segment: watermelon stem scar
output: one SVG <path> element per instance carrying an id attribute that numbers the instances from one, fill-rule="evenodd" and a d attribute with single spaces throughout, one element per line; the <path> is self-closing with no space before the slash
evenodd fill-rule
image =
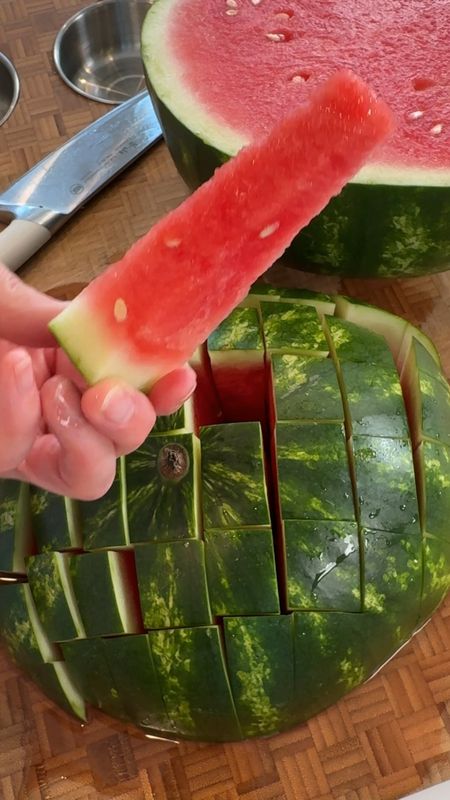
<path id="1" fill-rule="evenodd" d="M 183 479 L 188 472 L 190 467 L 190 461 L 189 454 L 185 447 L 175 442 L 172 444 L 167 444 L 162 447 L 158 455 L 157 462 L 157 467 L 160 474 L 164 479 L 173 482 L 177 482 Z"/>
<path id="2" fill-rule="evenodd" d="M 118 261 L 101 274 L 49 325 L 56 338 L 89 383 L 108 377 L 119 377 L 139 388 L 146 388 L 190 358 L 207 336 L 247 294 L 253 282 L 279 258 L 298 231 L 314 218 L 363 165 L 370 154 L 394 129 L 389 109 L 359 78 L 344 69 L 316 89 L 309 99 L 258 141 L 246 147 L 214 173 L 213 177 L 159 222 Z"/>

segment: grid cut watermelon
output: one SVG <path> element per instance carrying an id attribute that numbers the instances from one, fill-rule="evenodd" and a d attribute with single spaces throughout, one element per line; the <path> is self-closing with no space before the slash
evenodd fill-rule
<path id="1" fill-rule="evenodd" d="M 137 387 L 146 387 L 187 360 L 215 327 L 246 296 L 252 283 L 281 255 L 292 240 L 362 166 L 375 147 L 385 138 L 392 128 L 390 112 L 365 84 L 346 70 L 333 76 L 290 116 L 282 120 L 262 141 L 247 147 L 215 173 L 213 178 L 136 242 L 121 261 L 110 266 L 51 323 L 51 329 L 67 353 L 89 382 L 112 376 L 122 377 Z"/>
<path id="2" fill-rule="evenodd" d="M 0 486 L 0 535 L 11 545 L 25 573 L 0 573 L 0 634 L 15 659 L 55 702 L 83 718 L 85 702 L 154 736 L 218 741 L 273 734 L 312 717 L 371 676 L 426 622 L 450 588 L 450 408 L 440 361 L 427 337 L 404 320 L 354 301 L 258 287 L 209 339 L 212 354 L 234 354 L 237 364 L 261 352 L 256 319 L 264 324 L 263 352 L 266 363 L 266 419 L 241 422 L 224 420 L 189 433 L 190 412 L 176 414 L 137 451 L 120 459 L 117 472 L 124 489 L 99 501 L 94 513 L 86 513 L 84 502 L 64 503 L 67 530 L 78 519 L 78 549 L 72 537 L 54 537 L 56 498 L 50 494 L 37 506 L 35 493 L 24 486 L 11 503 L 10 486 Z M 40 553 L 31 557 L 21 521 L 38 513 Z M 229 384 L 236 418 L 241 415 L 234 385 Z M 303 319 L 295 340 L 290 321 Z M 126 520 L 127 545 L 119 545 Z M 401 407 L 394 358 L 404 400 Z M 316 315 L 301 310 L 314 307 Z"/>

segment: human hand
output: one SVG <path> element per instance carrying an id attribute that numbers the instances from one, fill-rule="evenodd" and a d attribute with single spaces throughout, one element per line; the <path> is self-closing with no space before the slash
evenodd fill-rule
<path id="1" fill-rule="evenodd" d="M 0 477 L 24 480 L 50 491 L 83 500 L 95 499 L 106 492 L 114 479 L 117 456 L 133 451 L 142 443 L 155 423 L 156 415 L 166 415 L 176 410 L 195 389 L 195 372 L 187 365 L 165 376 L 153 388 L 148 397 L 122 382 L 106 379 L 88 388 L 82 378 L 55 342 L 47 327 L 49 321 L 61 311 L 65 304 L 38 292 L 25 284 L 5 267 L 0 264 Z"/>

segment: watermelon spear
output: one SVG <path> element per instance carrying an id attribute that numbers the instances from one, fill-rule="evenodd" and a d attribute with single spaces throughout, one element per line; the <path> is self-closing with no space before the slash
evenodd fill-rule
<path id="1" fill-rule="evenodd" d="M 297 233 L 308 224 L 361 168 L 372 151 L 392 129 L 392 117 L 387 107 L 357 76 L 342 70 L 314 92 L 308 101 L 273 129 L 265 139 L 246 147 L 214 173 L 213 177 L 132 246 L 121 260 L 111 265 L 49 324 L 54 336 L 89 383 L 108 377 L 122 378 L 137 388 L 149 388 L 155 381 L 189 359 L 197 347 L 246 295 L 252 283 L 280 257 Z"/>

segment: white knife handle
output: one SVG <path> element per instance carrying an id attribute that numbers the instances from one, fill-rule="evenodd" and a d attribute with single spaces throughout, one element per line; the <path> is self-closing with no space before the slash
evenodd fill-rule
<path id="1" fill-rule="evenodd" d="M 15 272 L 21 266 L 50 239 L 51 233 L 44 226 L 28 220 L 14 219 L 4 230 L 0 232 L 0 261 Z"/>

